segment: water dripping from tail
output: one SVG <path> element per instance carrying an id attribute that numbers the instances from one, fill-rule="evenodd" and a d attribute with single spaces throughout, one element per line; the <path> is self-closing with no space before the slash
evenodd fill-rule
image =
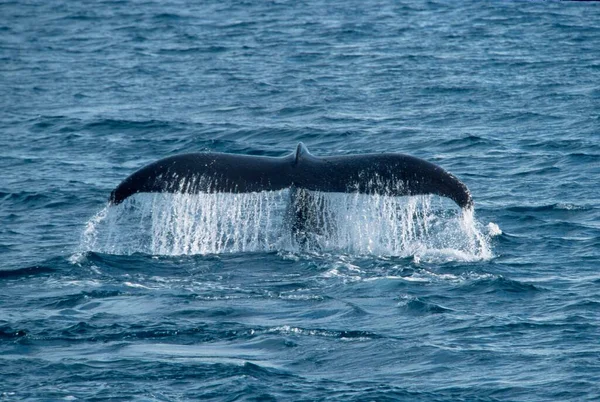
<path id="1" fill-rule="evenodd" d="M 306 245 L 309 250 L 334 251 L 358 255 L 369 255 L 410 257 L 414 256 L 416 261 L 427 260 L 452 260 L 471 261 L 490 259 L 492 255 L 489 238 L 483 234 L 471 208 L 460 210 L 447 200 L 436 196 L 392 197 L 393 196 L 338 193 L 306 192 L 301 199 L 302 230 L 293 234 L 297 244 Z"/>
<path id="2" fill-rule="evenodd" d="M 125 255 L 136 253 L 156 255 L 182 255 L 285 251 L 298 252 L 331 252 L 407 257 L 414 256 L 416 260 L 431 259 L 472 261 L 492 258 L 489 238 L 483 234 L 472 209 L 459 210 L 441 197 L 433 196 L 398 197 L 359 194 L 314 192 L 303 190 L 299 197 L 293 189 L 255 193 L 204 193 L 196 194 L 140 193 L 127 199 L 121 204 L 104 208 L 88 222 L 83 234 L 79 252 L 84 253 L 89 251 Z"/>

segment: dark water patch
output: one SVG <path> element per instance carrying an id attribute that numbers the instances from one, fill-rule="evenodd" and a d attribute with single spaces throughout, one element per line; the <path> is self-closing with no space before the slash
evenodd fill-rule
<path id="1" fill-rule="evenodd" d="M 402 309 L 411 314 L 419 315 L 428 314 L 441 314 L 450 313 L 454 311 L 452 309 L 441 306 L 441 305 L 419 299 L 420 298 L 413 298 L 406 302 L 401 300 L 399 303 Z"/>
<path id="2" fill-rule="evenodd" d="M 120 296 L 126 296 L 129 294 L 116 290 L 95 290 L 91 291 L 85 291 L 80 293 L 57 297 L 53 297 L 48 300 L 40 299 L 48 302 L 44 307 L 58 309 L 72 308 L 91 301 L 97 299 L 114 298 Z"/>
<path id="3" fill-rule="evenodd" d="M 282 116 L 299 116 L 312 114 L 321 109 L 317 106 L 295 106 L 293 107 L 286 107 L 279 109 L 276 113 Z"/>
<path id="4" fill-rule="evenodd" d="M 453 139 L 445 141 L 441 144 L 444 146 L 451 147 L 457 146 L 467 148 L 479 146 L 484 145 L 490 146 L 498 144 L 498 141 L 487 138 L 482 137 L 475 135 L 469 135 L 464 137 L 460 138 Z"/>
<path id="5" fill-rule="evenodd" d="M 5 279 L 8 287 L 12 286 L 9 281 L 14 280 L 25 283 L 30 280 L 37 281 L 47 277 L 51 278 L 55 278 L 61 275 L 67 276 L 73 272 L 74 266 L 68 261 L 67 257 L 63 256 L 53 257 L 45 259 L 39 256 L 36 258 L 29 258 L 23 259 L 23 263 L 19 264 L 20 260 L 10 261 L 3 261 L 4 267 L 0 268 L 0 272 L 4 272 L 6 276 L 0 275 L 0 280 Z M 17 236 L 22 235 L 22 233 L 18 232 L 13 235 Z M 49 236 L 50 241 L 56 237 Z"/>
<path id="6" fill-rule="evenodd" d="M 46 337 L 45 341 L 55 340 L 62 341 L 95 342 L 150 340 L 175 341 L 181 343 L 192 342 L 208 342 L 218 340 L 225 340 L 240 336 L 236 331 L 234 335 L 224 333 L 212 333 L 203 327 L 179 328 L 175 325 L 166 323 L 159 325 L 153 325 L 157 328 L 151 328 L 152 326 L 144 323 L 140 324 L 113 324 L 104 326 L 91 324 L 83 322 L 80 322 L 65 329 L 55 338 Z"/>
<path id="7" fill-rule="evenodd" d="M 104 17 L 94 12 L 78 12 L 74 13 L 67 14 L 57 19 L 57 21 L 69 21 L 76 22 L 83 21 L 81 22 L 91 21 L 95 21 L 99 20 Z"/>
<path id="8" fill-rule="evenodd" d="M 380 339 L 382 336 L 369 331 L 351 330 L 334 330 L 315 328 L 303 328 L 286 325 L 278 327 L 265 329 L 260 330 L 264 333 L 274 333 L 286 335 L 290 335 L 304 337 L 318 337 L 333 338 L 353 340 L 361 340 Z"/>
<path id="9" fill-rule="evenodd" d="M 127 323 L 123 322 L 108 324 L 99 323 L 79 322 L 62 329 L 49 327 L 40 322 L 35 329 L 28 331 L 28 344 L 40 346 L 49 345 L 56 345 L 117 342 L 117 343 L 159 340 L 163 342 L 185 344 L 221 341 L 245 338 L 252 336 L 251 330 L 244 331 L 232 330 L 218 331 L 203 325 L 194 327 L 186 326 L 180 327 L 172 323 L 164 323 L 160 324 L 147 322 L 137 323 Z M 104 317 L 101 321 L 106 321 L 109 317 Z"/>
<path id="10" fill-rule="evenodd" d="M 580 300 L 569 304 L 563 307 L 562 310 L 567 311 L 579 311 L 589 313 L 595 313 L 600 311 L 600 300 L 595 300 L 585 298 L 587 299 Z"/>
<path id="11" fill-rule="evenodd" d="M 27 332 L 24 330 L 16 330 L 8 326 L 2 325 L 4 326 L 0 326 L 0 340 L 4 339 L 8 340 L 9 339 L 21 338 L 27 335 Z"/>
<path id="12" fill-rule="evenodd" d="M 551 122 L 555 124 L 565 120 L 562 116 L 558 116 L 547 113 L 541 113 L 526 111 L 521 111 L 517 112 L 511 112 L 503 113 L 497 116 L 494 120 L 495 122 L 505 124 L 513 124 L 517 125 L 534 124 L 542 121 L 548 124 Z"/>
<path id="13" fill-rule="evenodd" d="M 242 265 L 252 261 L 252 253 L 233 253 L 229 255 L 220 255 L 216 254 L 200 255 L 163 256 L 140 253 L 124 255 L 87 252 L 77 256 L 79 265 L 104 278 L 111 281 L 126 281 L 139 279 L 143 283 L 149 282 L 150 286 L 155 285 L 161 281 L 165 284 L 170 280 L 176 281 L 180 280 L 189 285 L 186 281 L 199 280 L 208 283 L 223 281 L 225 277 L 232 281 L 239 274 L 239 279 L 243 281 L 250 277 L 256 276 L 260 278 L 260 283 L 270 282 L 261 276 L 262 270 L 257 268 L 255 272 L 247 273 L 243 271 L 237 271 L 238 264 Z M 273 269 L 269 265 L 280 260 L 275 253 L 258 254 L 254 255 L 266 264 L 265 272 L 273 273 Z M 229 286 L 234 284 L 225 282 L 220 284 L 225 289 L 231 290 Z M 194 291 L 184 297 L 194 297 Z M 208 289 L 213 292 L 219 289 Z"/>
<path id="14" fill-rule="evenodd" d="M 52 132 L 56 132 L 56 130 L 68 125 L 78 124 L 79 120 L 78 119 L 66 117 L 66 116 L 57 115 L 55 116 L 41 116 L 32 120 L 31 121 L 29 127 L 28 127 L 31 132 L 43 133 Z"/>
<path id="15" fill-rule="evenodd" d="M 335 401 L 378 401 L 389 402 L 406 400 L 415 401 L 442 401 L 449 397 L 448 395 L 406 389 L 385 385 L 379 385 L 366 382 L 352 382 L 348 384 L 331 384 L 323 391 L 328 400 Z M 335 391 L 331 391 L 332 387 Z"/>
<path id="16" fill-rule="evenodd" d="M 0 244 L 0 252 L 5 253 L 6 253 L 14 251 L 14 247 L 16 244 L 10 245 L 12 244 Z M 12 231 L 8 231 L 3 234 L 7 235 L 11 235 L 18 234 L 17 232 Z M 11 218 L 10 216 L 7 218 Z M 5 270 L 8 271 L 10 270 Z"/>
<path id="17" fill-rule="evenodd" d="M 170 132 L 184 130 L 181 123 L 156 120 L 141 120 L 105 119 L 96 119 L 98 120 L 83 124 L 82 129 L 100 133 L 131 131 L 133 132 L 146 131 L 167 130 Z"/>
<path id="18" fill-rule="evenodd" d="M 164 21 L 177 21 L 185 19 L 189 17 L 184 15 L 173 13 L 168 13 L 164 12 L 166 13 L 161 13 L 154 15 L 153 16 L 154 19 Z"/>
<path id="19" fill-rule="evenodd" d="M 556 336 L 560 337 L 565 336 L 586 339 L 594 338 L 592 334 L 598 330 L 598 326 L 591 324 L 583 317 L 574 318 L 572 317 L 564 321 L 526 321 L 510 322 L 502 324 L 496 324 L 475 327 L 471 329 L 471 333 L 475 336 L 478 334 L 486 334 L 499 337 L 506 336 L 537 336 L 544 334 L 548 337 L 547 342 L 551 345 L 558 344 Z"/>
<path id="20" fill-rule="evenodd" d="M 541 150 L 546 152 L 551 151 L 558 151 L 562 152 L 571 151 L 571 152 L 578 151 L 580 152 L 589 149 L 590 145 L 594 146 L 586 140 L 577 138 L 570 138 L 555 140 L 557 139 L 546 139 L 542 137 L 541 139 L 522 139 L 520 142 L 524 149 L 531 149 L 537 152 Z"/>
<path id="21" fill-rule="evenodd" d="M 23 361 L 23 367 L 29 366 L 28 374 L 31 380 L 18 388 L 11 394 L 20 398 L 45 399 L 80 397 L 86 399 L 135 399 L 144 398 L 164 400 L 181 399 L 241 400 L 257 391 L 266 393 L 269 385 L 276 387 L 273 392 L 282 386 L 281 392 L 296 394 L 286 383 L 300 381 L 297 377 L 283 370 L 262 365 L 258 362 L 254 363 L 242 360 L 238 363 L 228 363 L 192 362 L 185 364 L 175 361 L 141 362 L 137 364 L 128 359 L 115 359 L 94 361 L 87 364 L 76 362 L 49 363 L 33 359 Z M 7 386 L 14 387 L 21 378 L 21 374 L 11 375 Z M 107 381 L 116 385 L 117 389 L 102 387 Z M 156 384 L 169 384 L 166 388 Z M 58 375 L 61 380 L 51 380 Z M 146 389 L 141 391 L 138 386 Z M 31 367 L 37 369 L 32 372 Z M 5 375 L 1 370 L 0 374 Z"/>
<path id="22" fill-rule="evenodd" d="M 0 192 L 0 198 L 4 204 L 4 202 L 14 204 L 26 205 L 29 207 L 34 207 L 42 205 L 52 199 L 47 195 L 39 192 L 25 191 L 21 191 L 19 192 Z"/>
<path id="23" fill-rule="evenodd" d="M 572 164 L 578 168 L 582 164 L 591 163 L 600 164 L 600 154 L 580 152 L 575 152 L 567 155 L 562 158 L 562 163 Z"/>
<path id="24" fill-rule="evenodd" d="M 556 203 L 552 204 L 533 206 L 514 206 L 505 208 L 507 211 L 523 213 L 521 212 L 538 212 L 561 211 L 575 211 L 573 212 L 581 211 L 585 212 L 594 209 L 594 207 L 587 205 L 580 205 L 568 203 Z"/>
<path id="25" fill-rule="evenodd" d="M 122 255 L 108 254 L 91 252 L 87 252 L 79 258 L 85 266 L 90 266 L 94 265 L 100 268 L 101 272 L 108 275 L 115 274 L 115 275 L 138 272 L 144 272 L 149 263 L 156 262 L 159 268 L 162 264 L 168 268 L 170 266 L 170 262 L 163 264 L 159 263 L 165 259 L 155 258 L 150 255 L 138 253 L 130 255 Z M 159 274 L 159 271 L 154 270 L 155 274 Z"/>
<path id="26" fill-rule="evenodd" d="M 465 281 L 458 289 L 463 292 L 482 294 L 492 294 L 509 296 L 514 294 L 515 295 L 532 296 L 545 289 L 530 283 L 527 283 L 499 276 L 499 277 L 477 279 L 472 281 Z"/>
<path id="27" fill-rule="evenodd" d="M 0 205 L 4 204 L 13 214 L 6 217 L 19 219 L 23 217 L 25 213 L 28 216 L 32 216 L 38 211 L 44 210 L 51 211 L 59 210 L 63 207 L 68 207 L 81 200 L 77 195 L 70 194 L 66 191 L 58 188 L 62 183 L 55 183 L 51 188 L 50 185 L 40 186 L 36 183 L 31 183 L 27 190 L 16 193 L 0 192 L 0 196 L 5 195 L 0 200 Z M 65 183 L 68 187 L 85 185 L 85 183 Z M 52 224 L 50 220 L 39 225 L 45 225 Z M 34 191 L 41 187 L 45 187 L 42 192 Z"/>
<path id="28" fill-rule="evenodd" d="M 477 87 L 465 86 L 442 86 L 438 87 L 424 87 L 421 92 L 425 95 L 436 95 L 440 96 L 457 94 L 456 95 L 466 96 L 470 94 L 472 95 L 478 92 L 481 89 Z"/>
<path id="29" fill-rule="evenodd" d="M 513 176 L 517 177 L 540 176 L 555 175 L 562 171 L 560 168 L 555 166 L 550 166 L 546 167 L 523 170 L 519 169 L 520 170 L 514 173 L 513 172 Z"/>
<path id="30" fill-rule="evenodd" d="M 55 269 L 47 266 L 40 265 L 28 267 L 9 270 L 4 269 L 0 269 L 0 279 L 10 279 L 41 275 L 44 274 L 51 274 L 57 271 Z"/>
<path id="31" fill-rule="evenodd" d="M 229 50 L 227 47 L 221 46 L 202 46 L 204 47 L 196 46 L 191 47 L 181 46 L 183 47 L 167 48 L 163 48 L 159 50 L 159 53 L 165 55 L 176 55 L 197 54 L 201 54 L 205 53 L 210 54 L 216 54 L 225 52 Z"/>

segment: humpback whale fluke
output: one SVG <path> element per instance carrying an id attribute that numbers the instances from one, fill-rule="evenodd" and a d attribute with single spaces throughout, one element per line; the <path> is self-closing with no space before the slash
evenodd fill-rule
<path id="1" fill-rule="evenodd" d="M 434 194 L 452 199 L 462 208 L 470 208 L 474 203 L 467 187 L 453 175 L 436 165 L 415 157 L 393 153 L 346 155 L 321 157 L 313 156 L 301 142 L 295 152 L 283 157 L 254 156 L 222 153 L 197 153 L 183 154 L 165 158 L 145 166 L 128 177 L 111 193 L 110 202 L 117 205 L 131 195 L 142 192 L 201 193 L 224 192 L 241 193 L 279 190 L 289 188 L 326 192 L 354 192 L 395 196 Z"/>

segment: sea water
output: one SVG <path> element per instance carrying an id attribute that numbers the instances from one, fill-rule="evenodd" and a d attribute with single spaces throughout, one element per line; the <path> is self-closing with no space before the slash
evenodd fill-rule
<path id="1" fill-rule="evenodd" d="M 0 11 L 0 400 L 272 400 L 385 401 L 599 400 L 600 367 L 600 218 L 598 180 L 600 176 L 600 4 L 565 2 L 398 1 L 203 2 L 110 0 L 89 2 L 4 1 Z M 289 228 L 289 191 L 248 194 L 137 194 L 118 206 L 106 206 L 111 191 L 132 172 L 153 161 L 183 152 L 221 152 L 273 156 L 289 155 L 302 140 L 316 156 L 397 151 L 431 161 L 459 177 L 473 193 L 474 211 L 461 211 L 450 201 L 435 196 L 393 197 L 330 193 L 311 193 L 317 223 L 299 239 Z"/>

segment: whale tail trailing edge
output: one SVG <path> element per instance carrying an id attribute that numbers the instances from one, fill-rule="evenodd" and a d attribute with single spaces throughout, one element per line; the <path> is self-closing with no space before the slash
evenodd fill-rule
<path id="1" fill-rule="evenodd" d="M 220 153 L 199 153 L 178 155 L 160 160 L 142 168 L 128 177 L 111 193 L 110 202 L 117 205 L 133 194 L 144 192 L 169 192 L 173 193 L 226 192 L 239 193 L 282 190 L 289 187 L 325 192 L 354 192 L 395 196 L 434 194 L 452 199 L 462 208 L 472 208 L 473 201 L 467 186 L 454 176 L 438 166 L 423 160 L 408 155 L 389 153 L 318 157 L 311 155 L 301 142 L 294 153 L 281 157 L 252 156 Z"/>

